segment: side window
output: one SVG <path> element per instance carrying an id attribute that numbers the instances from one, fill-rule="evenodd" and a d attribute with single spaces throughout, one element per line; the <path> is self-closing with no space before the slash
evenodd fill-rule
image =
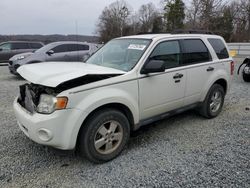
<path id="1" fill-rule="evenodd" d="M 184 39 L 186 40 L 182 40 L 183 50 L 184 50 L 183 55 L 183 64 L 192 64 L 206 62 L 211 61 L 211 57 L 209 52 L 207 48 L 203 42 L 199 39 Z"/>
<path id="2" fill-rule="evenodd" d="M 21 49 L 29 49 L 30 48 L 28 43 L 13 43 L 12 45 L 12 49 L 16 50 Z"/>
<path id="3" fill-rule="evenodd" d="M 67 52 L 68 50 L 68 44 L 63 44 L 61 45 L 60 45 L 56 47 L 55 47 L 52 49 L 50 49 L 54 51 L 54 53 L 58 53 Z"/>
<path id="4" fill-rule="evenodd" d="M 30 43 L 30 48 L 33 49 L 38 49 L 42 47 L 42 44 L 38 43 Z"/>
<path id="5" fill-rule="evenodd" d="M 163 42 L 157 45 L 150 56 L 150 59 L 159 60 L 163 60 L 165 63 L 165 67 L 167 68 L 171 68 L 179 66 L 180 62 L 180 49 L 179 42 L 177 41 L 165 41 L 167 42 Z"/>
<path id="6" fill-rule="evenodd" d="M 68 47 L 68 51 L 78 51 L 89 50 L 89 46 L 87 45 L 73 44 L 69 44 Z"/>
<path id="7" fill-rule="evenodd" d="M 218 58 L 220 59 L 224 59 L 229 58 L 229 55 L 225 45 L 224 44 L 220 39 L 214 39 L 210 38 L 212 39 L 208 39 L 209 42 L 213 48 L 216 53 Z"/>
<path id="8" fill-rule="evenodd" d="M 79 50 L 85 51 L 89 50 L 89 45 L 83 45 L 77 44 Z"/>
<path id="9" fill-rule="evenodd" d="M 68 44 L 68 51 L 70 52 L 75 51 L 79 51 L 77 44 Z"/>
<path id="10" fill-rule="evenodd" d="M 8 51 L 11 50 L 11 44 L 9 43 L 5 43 L 1 45 L 0 44 L 0 48 L 4 51 Z"/>

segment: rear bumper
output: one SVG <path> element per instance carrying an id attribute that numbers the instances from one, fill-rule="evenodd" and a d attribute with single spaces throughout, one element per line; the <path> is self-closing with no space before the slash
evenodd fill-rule
<path id="1" fill-rule="evenodd" d="M 75 148 L 78 133 L 81 126 L 82 122 L 80 117 L 85 114 L 81 111 L 76 109 L 71 109 L 55 111 L 54 113 L 46 115 L 37 113 L 32 114 L 27 111 L 18 103 L 16 98 L 13 105 L 14 107 L 14 112 L 17 119 L 18 125 L 25 135 L 35 142 L 40 144 L 54 147 L 59 149 L 66 150 L 70 150 Z"/>

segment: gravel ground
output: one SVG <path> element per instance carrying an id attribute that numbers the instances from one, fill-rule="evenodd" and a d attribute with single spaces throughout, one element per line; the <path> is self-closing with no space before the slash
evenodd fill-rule
<path id="1" fill-rule="evenodd" d="M 18 85 L 25 82 L 9 74 L 7 67 L 0 66 L 0 171 L 0 187 L 114 187 L 250 187 L 250 113 L 249 109 L 250 105 L 250 84 L 244 83 L 241 78 L 235 75 L 235 80 L 230 91 L 225 100 L 225 105 L 222 112 L 217 118 L 210 120 L 202 118 L 193 111 L 189 111 L 143 128 L 133 134 L 125 151 L 117 158 L 110 162 L 100 165 L 95 165 L 77 156 L 71 151 L 61 151 L 51 148 L 39 145 L 29 140 L 18 128 L 13 114 L 12 103 L 18 91 Z"/>

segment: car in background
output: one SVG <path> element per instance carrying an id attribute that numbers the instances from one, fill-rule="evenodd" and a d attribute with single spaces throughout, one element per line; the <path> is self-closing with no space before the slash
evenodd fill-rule
<path id="1" fill-rule="evenodd" d="M 31 52 L 40 48 L 44 46 L 44 44 L 40 42 L 21 41 L 10 41 L 8 42 L 4 42 L 0 44 L 0 63 L 4 63 L 5 62 L 7 63 L 10 58 L 15 55 L 18 54 L 26 52 Z"/>
<path id="2" fill-rule="evenodd" d="M 96 44 L 89 43 L 85 42 L 64 41 L 62 42 L 55 42 L 48 44 L 34 52 L 24 53 L 14 56 L 9 60 L 9 69 L 12 74 L 18 75 L 17 71 L 16 70 L 21 66 L 26 64 L 30 64 L 44 62 L 53 61 L 64 61 L 68 62 L 83 61 L 84 56 L 89 56 L 93 54 L 98 48 L 99 46 Z"/>

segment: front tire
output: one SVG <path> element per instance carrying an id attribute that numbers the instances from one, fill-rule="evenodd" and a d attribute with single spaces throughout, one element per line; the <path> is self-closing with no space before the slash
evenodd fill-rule
<path id="1" fill-rule="evenodd" d="M 206 97 L 199 111 L 201 115 L 207 118 L 214 118 L 214 117 L 218 116 L 222 109 L 224 103 L 225 93 L 224 89 L 221 85 L 217 84 L 215 84 L 214 83 L 208 92 Z"/>
<path id="2" fill-rule="evenodd" d="M 128 120 L 124 114 L 117 110 L 113 109 L 104 109 L 93 114 L 83 127 L 80 132 L 79 145 L 80 152 L 82 156 L 95 163 L 101 163 L 106 162 L 113 159 L 121 153 L 127 142 L 129 138 L 130 134 L 130 126 Z"/>

